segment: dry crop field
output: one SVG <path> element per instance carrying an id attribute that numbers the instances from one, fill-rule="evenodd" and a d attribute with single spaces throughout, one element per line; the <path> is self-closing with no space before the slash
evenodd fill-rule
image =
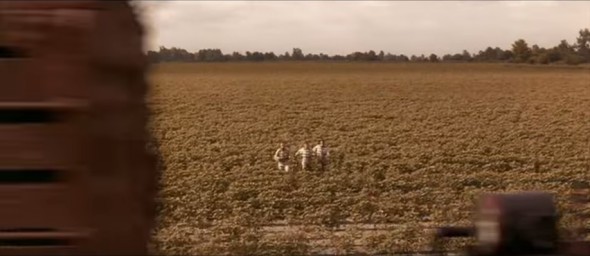
<path id="1" fill-rule="evenodd" d="M 474 203 L 482 192 L 541 190 L 556 192 L 564 214 L 562 226 L 572 225 L 571 210 L 564 202 L 572 181 L 590 177 L 590 72 L 589 68 L 522 66 L 492 64 L 272 63 L 227 63 L 223 64 L 163 64 L 155 66 L 150 78 L 153 87 L 150 98 L 152 113 L 151 129 L 158 143 L 163 161 L 158 225 L 154 235 L 155 250 L 165 254 L 206 255 L 257 255 L 410 251 L 427 248 L 429 228 L 437 225 L 470 223 Z M 324 173 L 312 172 L 280 173 L 271 159 L 279 141 L 287 141 L 294 152 L 304 140 L 314 143 L 324 138 L 332 151 L 332 168 Z"/>

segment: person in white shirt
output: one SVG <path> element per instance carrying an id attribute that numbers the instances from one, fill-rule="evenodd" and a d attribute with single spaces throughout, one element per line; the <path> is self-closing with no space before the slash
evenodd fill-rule
<path id="1" fill-rule="evenodd" d="M 290 158 L 289 151 L 287 147 L 285 147 L 284 143 L 280 143 L 279 147 L 276 151 L 273 157 L 274 160 L 277 161 L 278 165 L 278 169 L 281 171 L 289 172 L 289 162 Z"/>
<path id="2" fill-rule="evenodd" d="M 309 148 L 309 144 L 307 143 L 308 142 L 304 143 L 302 148 L 301 148 L 296 152 L 295 156 L 300 156 L 301 158 L 301 164 L 302 170 L 309 170 L 311 162 L 312 152 L 313 151 Z"/>
<path id="3" fill-rule="evenodd" d="M 319 144 L 315 146 L 312 150 L 316 158 L 321 169 L 321 172 L 325 170 L 328 164 L 328 159 L 330 154 L 328 148 L 325 144 L 324 140 L 320 140 Z"/>

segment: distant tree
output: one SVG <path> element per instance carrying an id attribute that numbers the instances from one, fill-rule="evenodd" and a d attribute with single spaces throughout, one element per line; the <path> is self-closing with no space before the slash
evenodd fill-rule
<path id="1" fill-rule="evenodd" d="M 462 60 L 465 61 L 472 61 L 472 56 L 467 50 L 463 50 L 462 55 Z"/>
<path id="2" fill-rule="evenodd" d="M 245 60 L 245 56 L 238 52 L 233 52 L 231 56 L 230 60 L 235 61 L 241 61 Z"/>
<path id="3" fill-rule="evenodd" d="M 557 50 L 561 52 L 562 53 L 573 53 L 574 51 L 574 47 L 567 42 L 567 40 L 561 40 L 559 45 L 557 46 Z"/>
<path id="4" fill-rule="evenodd" d="M 310 54 L 312 53 L 308 54 L 305 57 L 306 60 L 311 60 L 315 61 L 320 60 L 320 56 L 316 54 Z"/>
<path id="5" fill-rule="evenodd" d="M 152 52 L 151 50 L 147 52 L 147 58 L 149 62 L 154 63 L 160 62 L 160 56 L 159 52 L 153 51 Z"/>
<path id="6" fill-rule="evenodd" d="M 376 53 L 374 52 L 376 51 L 370 50 L 369 52 L 365 54 L 365 60 L 371 61 L 375 61 L 379 59 Z"/>
<path id="7" fill-rule="evenodd" d="M 579 35 L 577 38 L 577 46 L 581 48 L 586 48 L 586 49 L 590 48 L 590 30 L 587 28 L 586 28 L 579 31 Z"/>
<path id="8" fill-rule="evenodd" d="M 387 53 L 384 57 L 383 61 L 394 62 L 405 62 L 409 61 L 409 58 L 406 56 L 402 54 L 403 55 L 393 55 L 389 53 Z"/>
<path id="9" fill-rule="evenodd" d="M 495 61 L 496 59 L 496 53 L 493 48 L 489 47 L 487 47 L 485 51 L 480 51 L 472 58 L 477 61 L 482 61 L 486 62 Z"/>
<path id="10" fill-rule="evenodd" d="M 347 60 L 347 57 L 340 55 L 334 55 L 336 56 L 332 56 L 331 59 L 331 60 L 338 61 L 343 61 Z"/>
<path id="11" fill-rule="evenodd" d="M 195 60 L 195 54 L 191 53 L 184 49 L 178 48 L 177 47 L 167 48 L 163 46 L 161 46 L 158 53 L 157 52 L 158 57 L 158 61 L 170 62 L 174 61 L 181 62 L 190 62 Z M 152 57 L 155 57 L 156 53 L 151 53 Z"/>
<path id="12" fill-rule="evenodd" d="M 532 54 L 532 52 L 528 45 L 524 39 L 519 39 L 513 44 L 512 45 L 512 51 L 514 55 L 514 61 L 518 63 L 522 63 L 528 61 Z"/>
<path id="13" fill-rule="evenodd" d="M 574 65 L 580 64 L 580 63 L 584 62 L 584 58 L 579 55 L 576 51 L 575 46 L 571 45 L 565 40 L 561 40 L 560 44 L 554 49 L 554 50 L 558 52 L 561 60 L 567 64 Z"/>
<path id="14" fill-rule="evenodd" d="M 384 55 L 382 60 L 385 61 L 395 61 L 395 58 L 398 56 L 392 55 L 392 54 L 388 52 L 388 53 Z"/>
<path id="15" fill-rule="evenodd" d="M 256 62 L 260 62 L 265 60 L 265 55 L 261 52 L 256 51 L 251 53 L 249 52 L 247 52 L 246 60 Z"/>
<path id="16" fill-rule="evenodd" d="M 550 56 L 548 52 L 543 52 L 533 57 L 535 58 L 535 62 L 541 64 L 546 64 L 550 63 Z"/>
<path id="17" fill-rule="evenodd" d="M 164 46 L 160 46 L 159 49 L 159 60 L 162 61 L 166 62 L 167 61 L 172 61 L 172 58 L 170 50 L 169 50 L 165 47 Z"/>
<path id="18" fill-rule="evenodd" d="M 573 65 L 577 65 L 585 62 L 585 59 L 579 55 L 573 54 L 571 55 L 566 56 L 564 60 L 566 64 Z"/>
<path id="19" fill-rule="evenodd" d="M 303 60 L 305 59 L 305 55 L 304 55 L 302 50 L 299 48 L 294 48 L 291 57 L 291 59 L 296 60 Z"/>
<path id="20" fill-rule="evenodd" d="M 215 62 L 224 61 L 225 57 L 220 49 L 202 49 L 197 52 L 196 56 L 196 60 L 198 61 L 205 62 Z"/>
<path id="21" fill-rule="evenodd" d="M 437 55 L 435 54 L 431 54 L 429 57 L 429 61 L 432 62 L 439 62 L 439 59 Z"/>
<path id="22" fill-rule="evenodd" d="M 579 35 L 576 40 L 577 40 L 577 42 L 576 46 L 578 55 L 583 58 L 585 62 L 590 62 L 590 30 L 587 28 L 579 31 Z"/>
<path id="23" fill-rule="evenodd" d="M 488 47 L 483 51 L 479 51 L 478 54 L 474 55 L 472 59 L 475 61 L 486 62 L 492 62 L 505 61 L 509 59 L 510 55 L 499 47 L 494 48 L 490 47 Z"/>
<path id="24" fill-rule="evenodd" d="M 502 50 L 501 48 L 497 47 L 494 49 L 496 53 L 496 59 L 501 61 L 505 61 L 509 60 L 513 58 L 513 54 L 511 50 Z"/>
<path id="25" fill-rule="evenodd" d="M 266 52 L 268 53 L 264 53 L 264 55 L 263 59 L 266 61 L 274 61 L 278 59 L 278 57 L 272 52 Z"/>
<path id="26" fill-rule="evenodd" d="M 531 56 L 528 61 L 528 62 L 532 64 L 536 63 L 543 64 L 547 64 L 549 63 L 549 59 L 547 54 L 547 50 L 544 48 L 542 48 L 535 44 L 531 48 Z"/>
<path id="27" fill-rule="evenodd" d="M 278 59 L 281 60 L 290 60 L 291 58 L 291 57 L 289 52 L 285 52 L 284 54 L 278 56 Z"/>
<path id="28" fill-rule="evenodd" d="M 557 47 L 553 47 L 553 48 L 547 50 L 546 54 L 548 63 L 553 63 L 562 60 L 561 54 L 560 53 Z"/>
<path id="29" fill-rule="evenodd" d="M 347 59 L 351 61 L 360 61 L 365 60 L 365 54 L 364 54 L 360 52 L 354 52 L 348 55 L 347 54 Z"/>
<path id="30" fill-rule="evenodd" d="M 372 50 L 365 52 L 354 52 L 345 56 L 339 55 L 331 56 L 323 53 L 317 54 L 312 53 L 304 54 L 302 50 L 294 47 L 292 53 L 288 52 L 278 56 L 271 52 L 251 52 L 247 51 L 244 55 L 238 52 L 224 55 L 219 49 L 203 49 L 193 53 L 181 48 L 173 47 L 169 48 L 161 46 L 158 51 L 146 51 L 146 57 L 151 62 L 188 62 L 199 61 L 203 62 L 226 61 L 264 61 L 287 60 L 356 61 L 419 62 L 433 62 L 437 61 L 454 62 L 468 62 L 472 61 L 483 62 L 489 62 L 510 61 L 524 63 L 538 63 L 542 64 L 555 63 L 577 64 L 590 61 L 590 30 L 586 28 L 580 30 L 574 44 L 570 44 L 564 39 L 556 46 L 546 49 L 537 45 L 528 46 L 527 42 L 522 38 L 513 43 L 511 49 L 506 49 L 487 47 L 473 55 L 464 49 L 461 53 L 451 54 L 444 54 L 441 58 L 435 54 L 417 56 L 413 55 L 409 58 L 404 55 L 398 55 L 387 53 L 381 50 L 377 53 Z"/>

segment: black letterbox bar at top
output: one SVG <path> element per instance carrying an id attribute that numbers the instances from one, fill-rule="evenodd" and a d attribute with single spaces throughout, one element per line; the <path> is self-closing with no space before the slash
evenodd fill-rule
<path id="1" fill-rule="evenodd" d="M 59 181 L 59 172 L 56 170 L 45 169 L 47 170 L 39 169 L 35 169 L 31 170 L 27 169 L 0 169 L 0 185 L 16 185 L 33 184 L 54 183 Z"/>

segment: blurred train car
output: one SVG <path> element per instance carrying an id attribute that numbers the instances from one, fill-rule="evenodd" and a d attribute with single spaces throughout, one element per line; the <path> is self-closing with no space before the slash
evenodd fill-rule
<path id="1" fill-rule="evenodd" d="M 432 246 L 433 250 L 432 254 L 444 255 L 444 251 L 440 247 L 442 239 L 461 237 L 474 237 L 476 242 L 464 249 L 463 253 L 469 256 L 583 256 L 590 255 L 590 242 L 584 240 L 579 237 L 560 237 L 558 225 L 559 216 L 553 195 L 545 192 L 522 192 L 518 193 L 498 194 L 486 194 L 482 196 L 477 212 L 477 216 L 472 227 L 440 227 L 434 238 Z M 584 193 L 586 197 L 590 194 Z M 587 198 L 583 201 L 588 202 Z"/>
<path id="2" fill-rule="evenodd" d="M 154 217 L 154 198 L 156 178 L 154 156 L 146 149 L 148 134 L 146 130 L 147 110 L 144 102 L 147 86 L 145 79 L 146 62 L 142 49 L 142 27 L 128 1 L 0 1 L 0 255 L 147 255 L 147 246 Z"/>

